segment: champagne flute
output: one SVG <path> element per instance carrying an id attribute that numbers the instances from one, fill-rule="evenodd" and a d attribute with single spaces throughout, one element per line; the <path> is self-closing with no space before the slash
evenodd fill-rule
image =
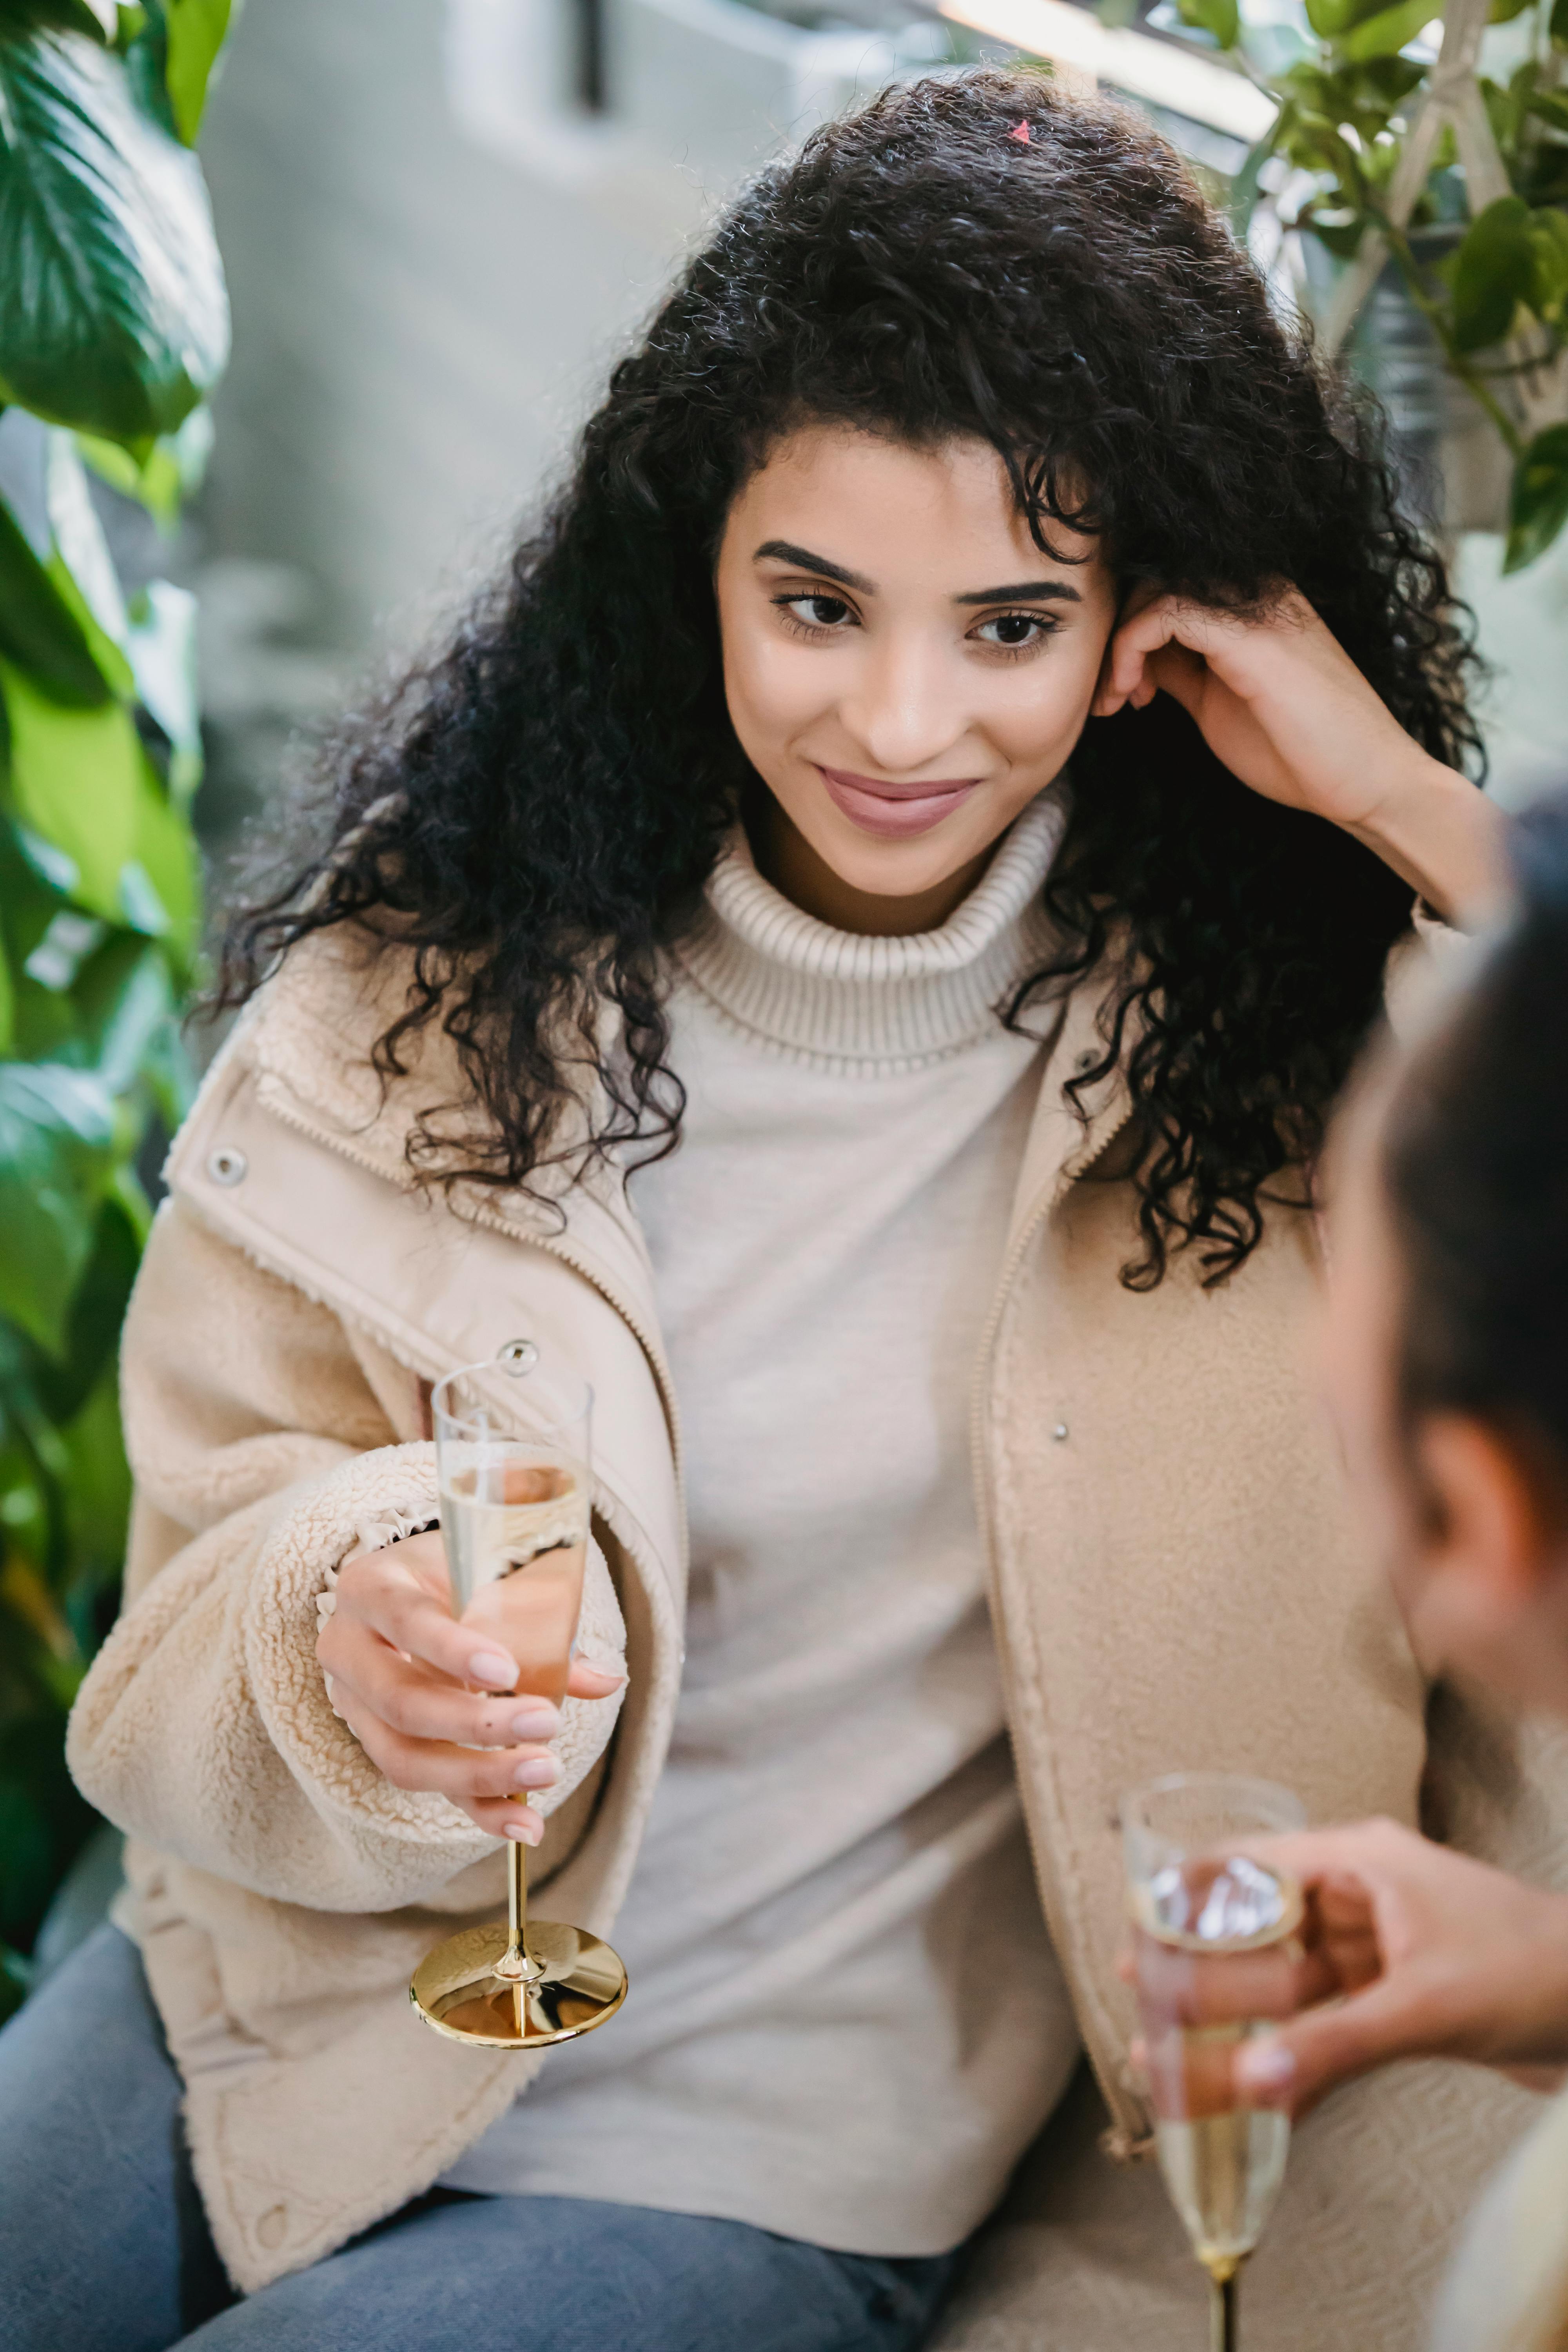
<path id="1" fill-rule="evenodd" d="M 544 1370 L 531 1341 L 510 1341 L 493 1360 L 453 1372 L 436 1386 L 432 1398 L 440 1517 L 454 1613 L 508 1651 L 520 1664 L 516 1693 L 543 1696 L 558 1706 L 564 1696 L 580 1613 L 591 1508 L 591 1388 L 572 1374 Z M 507 1925 L 469 1928 L 433 1948 L 410 1980 L 410 2000 L 426 2024 L 455 2040 L 489 2047 L 532 2048 L 576 2037 L 606 2021 L 626 1999 L 626 1976 L 619 1958 L 606 1943 L 575 1927 L 528 1918 L 525 1845 L 508 1842 L 509 1915 Z"/>
<path id="2" fill-rule="evenodd" d="M 1272 2030 L 1268 2021 L 1290 2007 L 1281 1960 L 1295 1960 L 1304 1897 L 1293 1880 L 1247 1857 L 1249 1841 L 1305 1827 L 1305 1809 L 1289 1790 L 1266 1781 L 1215 1772 L 1169 1775 L 1131 1793 L 1122 1801 L 1121 1823 L 1139 2000 L 1155 2123 L 1156 2149 L 1165 2184 L 1211 2284 L 1212 2352 L 1237 2352 L 1238 2273 L 1259 2240 L 1283 2179 L 1289 2138 L 1289 2118 L 1278 2111 L 1237 2105 L 1230 2084 L 1230 2059 L 1238 2042 Z"/>

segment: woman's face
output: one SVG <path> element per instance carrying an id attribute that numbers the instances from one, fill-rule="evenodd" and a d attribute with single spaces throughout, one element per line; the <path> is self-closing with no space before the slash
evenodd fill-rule
<path id="1" fill-rule="evenodd" d="M 1425 1413 L 1411 1424 L 1399 1410 L 1398 1372 L 1405 1300 L 1403 1257 L 1384 1198 L 1379 1156 L 1380 1100 L 1375 1096 L 1357 1103 L 1336 1146 L 1325 1351 L 1328 1387 L 1352 1494 L 1364 1529 L 1387 1569 L 1417 1656 L 1429 1671 L 1456 1670 L 1524 1705 L 1568 1713 L 1568 1549 L 1559 1498 L 1546 1496 L 1531 1466 L 1501 1434 L 1472 1415 L 1447 1411 Z"/>
<path id="2" fill-rule="evenodd" d="M 1002 462 L 988 444 L 963 439 L 924 450 L 849 428 L 805 426 L 784 440 L 738 495 L 728 517 L 715 572 L 728 708 L 742 748 L 773 797 L 775 864 L 811 881 L 839 919 L 860 929 L 901 929 L 911 913 L 940 923 L 978 876 L 992 847 L 1022 809 L 1058 774 L 1083 728 L 1114 616 L 1113 583 L 1092 539 L 1053 533 L 1071 563 L 1041 555 L 1015 505 Z"/>

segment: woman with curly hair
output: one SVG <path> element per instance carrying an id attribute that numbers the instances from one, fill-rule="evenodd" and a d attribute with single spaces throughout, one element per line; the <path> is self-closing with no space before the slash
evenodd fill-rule
<path id="1" fill-rule="evenodd" d="M 1013 2294 L 1030 2341 L 1166 2345 L 1189 2278 L 1156 2184 L 1104 2162 L 1144 2137 L 1118 1979 L 1117 1791 L 1159 1768 L 1221 1763 L 1289 1779 L 1316 1811 L 1415 1813 L 1429 1750 L 1422 1672 L 1374 1600 L 1300 1354 L 1318 1272 L 1313 1156 L 1419 898 L 1452 921 L 1496 890 L 1498 819 L 1465 777 L 1464 655 L 1439 566 L 1397 516 L 1384 467 L 1173 153 L 1137 121 L 1026 77 L 979 72 L 893 90 L 763 176 L 715 231 L 614 378 L 549 519 L 449 643 L 332 747 L 331 824 L 233 932 L 222 1000 L 247 1009 L 180 1139 L 128 1328 L 124 1398 L 139 1498 L 124 1614 L 77 1703 L 70 1754 L 82 1788 L 132 1839 L 120 1911 L 0 2042 L 13 2165 L 5 2260 L 16 2346 L 159 2346 L 879 2347 L 995 2335 Z M 429 1382 L 522 1331 L 594 1383 L 598 1484 L 582 1651 L 559 1713 L 447 1614 L 427 1435 Z M 1510 2126 L 1509 2093 L 1414 2080 L 1310 2126 L 1254 2302 L 1276 2348 L 1410 2344 L 1442 2233 Z M 610 2029 L 538 2060 L 450 2047 L 410 2017 L 405 1978 L 441 1927 L 495 1914 L 506 1838 L 535 1844 L 543 1908 L 616 1934 L 633 1991 Z M 940 2322 L 953 2263 L 1047 2121 L 1030 2260 L 994 2231 Z M 190 2278 L 193 2245 L 247 2299 Z"/>

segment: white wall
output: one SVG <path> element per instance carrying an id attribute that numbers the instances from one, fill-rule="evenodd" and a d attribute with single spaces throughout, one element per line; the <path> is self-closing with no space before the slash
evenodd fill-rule
<path id="1" fill-rule="evenodd" d="M 357 650 L 389 627 L 405 636 L 479 554 L 492 551 L 559 456 L 611 355 L 661 286 L 672 259 L 566 189 L 524 174 L 460 133 L 447 104 L 439 0 L 254 0 L 243 15 L 202 142 L 235 309 L 235 359 L 217 402 L 217 446 L 205 512 L 212 551 L 303 564 L 327 590 L 326 635 Z"/>

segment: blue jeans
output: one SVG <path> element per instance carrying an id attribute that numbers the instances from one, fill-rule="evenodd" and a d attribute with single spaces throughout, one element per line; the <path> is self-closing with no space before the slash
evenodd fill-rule
<path id="1" fill-rule="evenodd" d="M 241 2301 L 233 2296 L 216 2254 L 192 2178 L 180 2120 L 180 2088 L 133 1946 L 114 1927 L 100 1928 L 0 2033 L 0 2340 L 14 2352 L 912 2352 L 932 2324 L 952 2259 L 896 2260 L 837 2253 L 737 2222 L 574 2199 L 476 2197 L 434 2191 L 326 2259 Z"/>

